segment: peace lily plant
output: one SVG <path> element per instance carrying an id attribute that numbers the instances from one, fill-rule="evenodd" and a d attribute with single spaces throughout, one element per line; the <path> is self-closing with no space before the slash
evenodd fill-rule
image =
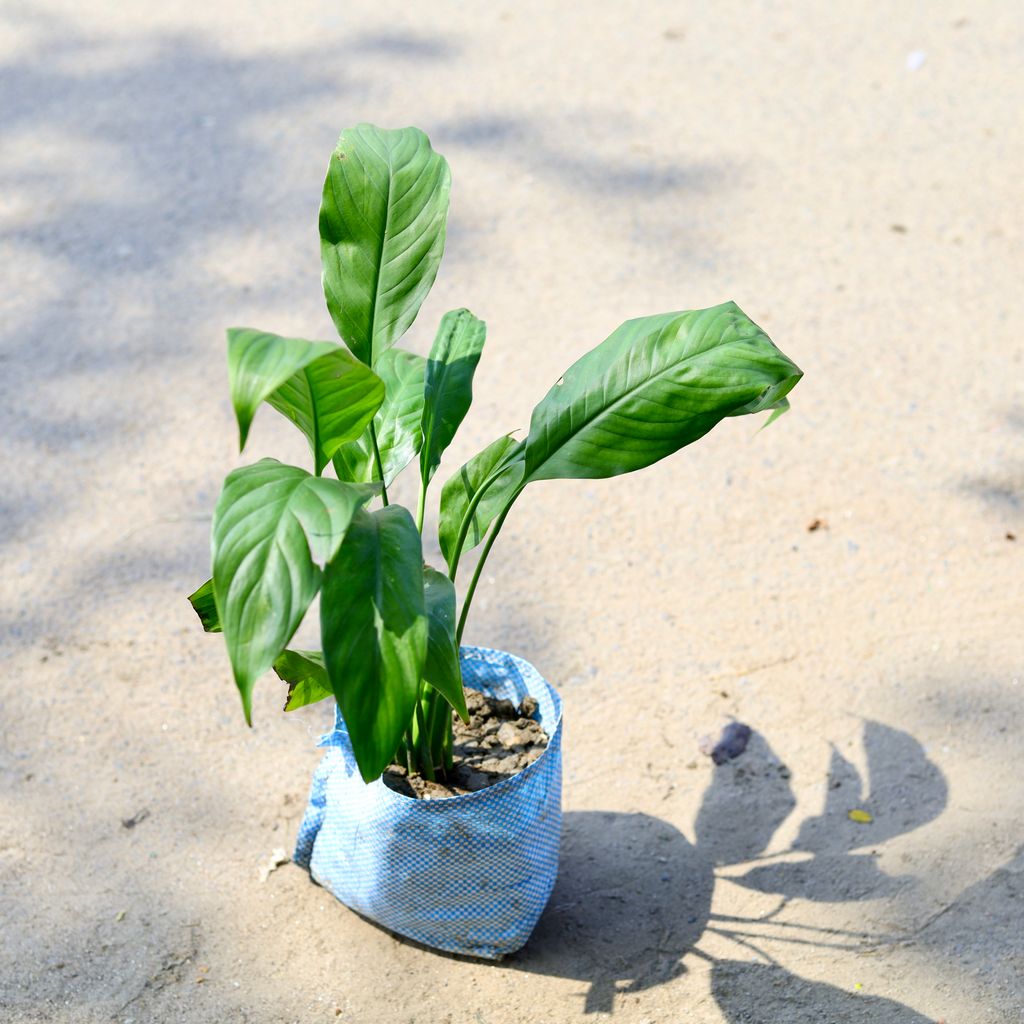
<path id="1" fill-rule="evenodd" d="M 239 328 L 227 331 L 230 390 L 243 450 L 255 412 L 264 402 L 292 421 L 310 443 L 310 470 L 266 458 L 228 474 L 212 520 L 212 578 L 189 597 L 207 631 L 222 631 L 247 722 L 255 681 L 271 667 L 289 686 L 285 711 L 333 696 L 339 706 L 362 777 L 372 782 L 394 761 L 432 780 L 452 766 L 452 712 L 467 717 L 458 650 L 481 571 L 510 509 L 527 487 L 540 480 L 612 477 L 646 467 L 700 438 L 725 417 L 771 410 L 779 416 L 802 373 L 734 303 L 630 319 L 570 367 L 536 407 L 525 439 L 502 434 L 446 481 L 440 493 L 439 540 L 447 571 L 424 563 L 421 535 L 430 484 L 471 403 L 473 377 L 484 345 L 485 324 L 464 308 L 443 315 L 428 358 L 396 346 L 413 322 L 435 278 L 443 254 L 450 189 L 449 165 L 419 129 L 383 130 L 364 124 L 343 132 L 330 160 L 319 216 L 324 296 L 343 345 Z M 288 643 L 319 592 L 321 651 L 292 650 Z M 419 495 L 415 513 L 389 500 L 389 486 L 418 457 Z M 466 551 L 484 544 L 457 614 L 457 575 Z"/>

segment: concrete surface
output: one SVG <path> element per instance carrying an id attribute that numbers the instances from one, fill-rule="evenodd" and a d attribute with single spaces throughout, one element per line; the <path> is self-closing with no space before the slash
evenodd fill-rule
<path id="1" fill-rule="evenodd" d="M 3 3 L 0 54 L 2 709 L 0 847 L 0 1015 L 5 1022 L 562 1022 L 1013 1022 L 1024 1006 L 1021 725 L 1024 706 L 1024 299 L 1020 209 L 1023 12 L 1016 3 L 603 3 L 72 3 Z M 244 728 L 220 641 L 202 635 L 183 596 L 206 578 L 209 516 L 224 474 L 238 464 L 225 381 L 223 328 L 237 324 L 332 338 L 320 292 L 316 212 L 325 163 L 339 129 L 360 120 L 424 127 L 452 165 L 455 186 L 447 261 L 408 343 L 423 352 L 444 309 L 466 304 L 490 324 L 475 406 L 447 466 L 518 425 L 563 368 L 629 316 L 736 299 L 806 371 L 791 413 L 765 432 L 736 419 L 662 466 L 613 482 L 540 484 L 519 503 L 492 558 L 468 638 L 525 655 L 562 689 L 567 706 L 567 824 L 562 879 L 534 940 L 522 955 L 498 967 L 446 958 L 399 941 L 352 915 L 289 864 L 260 883 L 257 867 L 293 839 L 327 709 L 282 717 L 276 680 L 258 686 L 255 730 Z M 759 734 L 744 758 L 715 771 L 696 745 L 735 715 Z M 305 458 L 300 440 L 270 411 L 259 415 L 246 457 Z M 873 824 L 850 823 L 851 807 L 870 809 Z"/>

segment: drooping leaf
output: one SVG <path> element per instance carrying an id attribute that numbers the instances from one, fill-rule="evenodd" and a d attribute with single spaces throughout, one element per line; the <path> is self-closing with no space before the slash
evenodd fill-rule
<path id="1" fill-rule="evenodd" d="M 384 383 L 370 370 L 339 345 L 326 342 L 311 342 L 248 329 L 232 329 L 228 331 L 231 390 L 243 445 L 252 419 L 260 402 L 265 401 L 292 421 L 305 434 L 314 457 L 316 475 L 320 474 L 340 445 L 360 437 L 384 399 Z"/>
<path id="2" fill-rule="evenodd" d="M 273 663 L 273 669 L 280 679 L 288 684 L 288 690 L 284 711 L 288 712 L 333 696 L 321 651 L 306 651 L 285 649 Z"/>
<path id="3" fill-rule="evenodd" d="M 413 322 L 435 278 L 443 252 L 450 190 L 450 174 L 445 158 L 433 151 L 426 135 L 418 129 L 383 130 L 365 123 L 342 132 L 329 164 L 319 218 L 324 290 L 328 308 L 340 335 L 360 361 L 375 367 L 380 355 L 398 341 Z"/>
<path id="4" fill-rule="evenodd" d="M 392 505 L 371 513 L 361 511 L 356 515 L 338 552 L 325 568 L 320 611 L 324 659 L 331 686 L 346 724 L 362 777 L 368 782 L 378 777 L 392 760 L 413 715 L 426 658 L 428 626 L 425 608 L 421 539 L 409 511 L 399 505 Z"/>
<path id="5" fill-rule="evenodd" d="M 272 665 L 295 631 L 320 585 L 320 567 L 332 558 L 340 546 L 355 512 L 372 497 L 374 489 L 316 477 L 301 469 L 266 459 L 228 475 L 214 513 L 212 532 L 213 579 L 216 606 L 247 721 L 251 722 L 251 692 L 256 679 Z"/>
<path id="6" fill-rule="evenodd" d="M 227 331 L 229 383 L 231 398 L 238 422 L 240 438 L 240 450 L 244 449 L 251 422 L 259 405 L 294 375 L 320 357 L 339 347 L 335 344 L 281 336 L 249 328 L 232 328 Z"/>
<path id="7" fill-rule="evenodd" d="M 212 577 L 187 598 L 198 616 L 206 632 L 222 632 L 215 601 Z"/>
<path id="8" fill-rule="evenodd" d="M 708 309 L 652 316 L 626 322 L 605 341 L 576 362 L 534 410 L 525 448 L 525 480 L 609 477 L 644 468 L 703 436 L 723 418 L 777 406 L 803 374 L 733 302 Z"/>
<path id="9" fill-rule="evenodd" d="M 486 335 L 486 325 L 465 308 L 445 313 L 438 330 L 426 365 L 422 422 L 423 445 L 420 450 L 420 470 L 424 487 L 430 481 L 440 462 L 441 456 L 453 439 L 471 404 L 473 375 L 480 358 Z"/>
<path id="10" fill-rule="evenodd" d="M 464 721 L 469 721 L 462 681 L 458 648 L 455 635 L 456 595 L 455 587 L 449 577 L 429 566 L 424 566 L 424 581 L 425 607 L 428 621 L 428 643 L 423 677 L 426 683 L 438 690 Z"/>
<path id="11" fill-rule="evenodd" d="M 522 481 L 524 470 L 524 443 L 506 434 L 493 442 L 471 459 L 445 483 L 441 493 L 439 528 L 439 540 L 442 551 L 450 570 L 456 554 L 458 538 L 462 522 L 479 490 L 494 477 L 477 505 L 469 524 L 462 551 L 470 550 L 482 541 L 491 523 L 501 512 Z"/>
<path id="12" fill-rule="evenodd" d="M 409 464 L 419 451 L 422 440 L 421 422 L 424 396 L 424 381 L 426 362 L 421 356 L 399 349 L 388 349 L 377 362 L 376 372 L 385 383 L 386 397 L 374 421 L 386 486 L 390 483 Z M 359 439 L 340 446 L 334 456 L 334 465 L 340 479 L 356 482 L 378 480 L 370 435 L 368 427 Z"/>

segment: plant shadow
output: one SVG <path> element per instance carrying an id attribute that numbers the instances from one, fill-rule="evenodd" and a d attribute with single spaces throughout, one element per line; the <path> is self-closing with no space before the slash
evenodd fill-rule
<path id="1" fill-rule="evenodd" d="M 792 898 L 838 903 L 887 897 L 916 880 L 884 873 L 872 855 L 879 843 L 911 831 L 935 819 L 947 805 L 947 781 L 916 740 L 903 731 L 868 720 L 862 730 L 869 779 L 863 780 L 854 765 L 834 751 L 821 814 L 805 819 L 791 847 L 777 854 L 764 854 L 774 835 L 796 806 L 788 769 L 757 732 L 739 759 L 716 766 L 695 821 L 693 842 L 670 823 L 643 813 L 570 812 L 565 816 L 561 868 L 552 898 L 529 944 L 508 962 L 514 969 L 586 982 L 583 1013 L 614 1013 L 616 996 L 644 991 L 685 975 L 687 955 L 711 962 L 714 994 L 728 1021 L 778 1019 L 755 1016 L 766 1008 L 757 995 L 766 985 L 790 1012 L 807 1010 L 809 1022 L 825 1006 L 842 1006 L 856 997 L 854 1020 L 925 1021 L 916 1011 L 888 999 L 864 999 L 789 975 L 765 949 L 777 943 L 855 950 L 892 941 L 889 937 L 819 928 L 778 916 Z M 738 918 L 712 912 L 715 884 L 726 878 L 734 884 L 781 897 L 780 905 L 766 917 Z M 766 962 L 750 964 L 718 959 L 699 947 L 706 932 L 727 939 Z M 870 808 L 870 828 L 848 818 L 853 807 Z M 853 852 L 870 845 L 872 853 Z"/>
<path id="2" fill-rule="evenodd" d="M 709 920 L 714 878 L 713 862 L 671 824 L 643 813 L 571 812 L 565 816 L 559 876 L 550 902 L 528 945 L 509 962 L 521 971 L 576 979 L 589 984 L 583 1011 L 612 1013 L 616 994 L 641 992 L 674 979 L 686 971 L 682 959 L 696 946 Z"/>
<path id="3" fill-rule="evenodd" d="M 846 991 L 833 985 L 800 978 L 776 964 L 720 960 L 712 966 L 712 993 L 726 1021 L 730 1024 L 772 1024 L 782 1020 L 796 1024 L 823 1024 L 822 1009 L 828 1007 L 828 1019 L 856 1024 L 934 1024 L 934 1018 L 923 1015 L 896 1000 Z"/>

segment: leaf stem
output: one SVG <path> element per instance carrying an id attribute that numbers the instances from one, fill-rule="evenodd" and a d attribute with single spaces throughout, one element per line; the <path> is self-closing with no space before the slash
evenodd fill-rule
<path id="1" fill-rule="evenodd" d="M 512 506 L 524 488 L 521 487 L 515 491 L 491 529 L 474 571 L 462 608 L 456 633 L 456 647 L 460 646 L 470 607 L 485 563 L 492 547 Z"/>
<path id="2" fill-rule="evenodd" d="M 427 484 L 421 479 L 421 483 L 419 495 L 416 522 L 417 528 L 422 536 L 423 526 L 425 514 L 425 503 Z"/>
<path id="3" fill-rule="evenodd" d="M 374 422 L 371 420 L 369 427 L 373 449 L 376 469 L 382 485 L 382 500 L 385 507 L 389 505 L 389 501 L 384 475 Z"/>
<path id="4" fill-rule="evenodd" d="M 432 753 L 430 739 L 424 714 L 422 699 L 416 702 L 416 718 L 418 729 L 418 750 L 420 761 L 419 769 L 429 782 L 435 781 L 432 759 Z"/>
<path id="5" fill-rule="evenodd" d="M 469 528 L 478 505 L 489 488 L 504 471 L 508 469 L 508 462 L 499 465 L 486 479 L 474 495 L 469 504 L 461 522 L 453 560 L 449 574 L 449 578 L 454 582 Z M 511 500 L 514 501 L 519 492 L 517 491 Z"/>

